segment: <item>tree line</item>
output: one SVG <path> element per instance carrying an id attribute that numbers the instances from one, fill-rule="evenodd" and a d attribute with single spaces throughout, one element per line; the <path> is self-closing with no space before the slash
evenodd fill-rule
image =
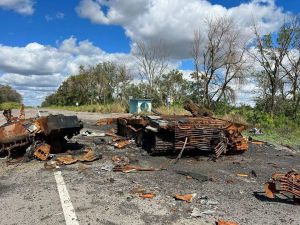
<path id="1" fill-rule="evenodd" d="M 179 70 L 172 70 L 168 54 L 162 42 L 151 43 L 153 42 L 137 41 L 133 46 L 133 55 L 136 59 L 136 74 L 140 75 L 139 79 L 133 76 L 126 66 L 110 62 L 102 62 L 95 66 L 81 67 L 78 74 L 72 76 L 65 80 L 55 93 L 47 97 L 42 106 L 55 105 L 96 104 L 104 104 L 116 101 L 126 102 L 130 96 L 137 98 L 152 98 L 155 106 L 163 105 L 169 96 L 175 103 L 181 103 L 188 98 L 211 109 L 215 109 L 218 105 L 235 103 L 236 97 L 236 90 L 250 79 L 256 84 L 258 92 L 255 101 L 257 109 L 273 114 L 284 114 L 295 118 L 299 114 L 300 102 L 300 27 L 298 18 L 289 18 L 277 33 L 261 35 L 258 26 L 253 22 L 252 38 L 245 36 L 235 21 L 228 17 L 206 19 L 206 29 L 195 29 L 193 38 L 191 42 L 190 51 L 195 69 L 187 80 Z"/>

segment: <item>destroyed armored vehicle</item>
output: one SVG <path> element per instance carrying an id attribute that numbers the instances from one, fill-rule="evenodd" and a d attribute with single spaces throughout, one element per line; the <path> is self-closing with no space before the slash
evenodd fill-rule
<path id="1" fill-rule="evenodd" d="M 118 118 L 117 123 L 118 129 L 118 133 L 123 136 L 135 139 L 137 144 L 141 146 L 153 155 L 159 155 L 179 152 L 183 149 L 190 150 L 196 150 L 212 152 L 217 158 L 223 153 L 231 152 L 232 153 L 242 153 L 248 149 L 248 140 L 241 135 L 241 131 L 245 129 L 245 126 L 241 124 L 236 124 L 228 121 L 210 117 L 183 117 L 175 116 L 171 117 L 163 116 L 143 116 L 145 117 L 135 116 L 137 117 L 122 118 Z"/>
<path id="2" fill-rule="evenodd" d="M 50 153 L 56 153 L 61 151 L 63 146 L 66 142 L 65 136 L 69 139 L 78 134 L 83 126 L 82 122 L 75 116 L 52 115 L 41 117 L 26 119 L 24 113 L 21 113 L 22 117 L 11 117 L 11 111 L 7 110 L 2 114 L 6 117 L 7 123 L 1 126 L 0 127 L 0 155 L 5 155 L 9 158 L 15 155 L 21 155 L 25 153 L 25 156 L 31 158 L 33 156 L 41 160 L 46 160 Z"/>
<path id="3" fill-rule="evenodd" d="M 186 101 L 184 108 L 191 113 L 191 116 L 149 115 L 133 115 L 129 117 L 125 117 L 110 119 L 99 119 L 96 124 L 100 126 L 117 122 L 117 134 L 128 139 L 134 139 L 137 145 L 140 146 L 146 150 L 152 155 L 173 154 L 180 153 L 180 156 L 184 150 L 201 151 L 205 151 L 213 154 L 218 158 L 221 154 L 230 153 L 237 154 L 242 153 L 248 150 L 248 140 L 242 136 L 241 132 L 246 129 L 246 125 L 225 120 L 213 117 L 211 111 L 194 103 L 191 101 Z"/>

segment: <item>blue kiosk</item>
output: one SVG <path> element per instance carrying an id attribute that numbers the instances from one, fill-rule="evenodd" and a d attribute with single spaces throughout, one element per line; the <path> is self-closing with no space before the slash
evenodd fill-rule
<path id="1" fill-rule="evenodd" d="M 132 114 L 146 113 L 151 112 L 152 108 L 152 100 L 150 99 L 130 99 L 129 102 L 129 112 Z"/>

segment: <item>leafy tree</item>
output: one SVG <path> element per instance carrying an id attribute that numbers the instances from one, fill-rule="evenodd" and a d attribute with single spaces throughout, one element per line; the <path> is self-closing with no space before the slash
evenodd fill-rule
<path id="1" fill-rule="evenodd" d="M 22 101 L 22 96 L 15 90 L 11 87 L 7 85 L 6 86 L 2 85 L 0 85 L 0 103 L 9 102 L 16 102 L 21 103 Z"/>
<path id="2" fill-rule="evenodd" d="M 256 61 L 260 64 L 263 69 L 258 75 L 258 79 L 264 95 L 264 98 L 269 100 L 267 105 L 266 110 L 272 114 L 274 114 L 276 109 L 277 104 L 276 100 L 278 95 L 281 94 L 283 98 L 284 83 L 284 79 L 286 76 L 286 74 L 282 68 L 283 63 L 289 49 L 294 32 L 292 28 L 291 30 L 289 26 L 286 22 L 281 28 L 275 40 L 271 34 L 261 36 L 258 31 L 256 25 L 254 25 L 254 31 L 256 38 L 257 45 L 254 53 L 250 53 Z"/>
<path id="3" fill-rule="evenodd" d="M 169 73 L 163 74 L 161 80 L 157 81 L 159 87 L 159 91 L 161 96 L 162 101 L 166 102 L 166 100 L 168 96 L 172 98 L 174 102 L 181 103 L 182 103 L 187 96 L 191 94 L 191 93 L 188 81 L 183 78 L 183 73 L 177 70 L 171 70 Z"/>
<path id="4" fill-rule="evenodd" d="M 104 62 L 99 64 L 85 68 L 81 66 L 79 70 L 79 74 L 71 76 L 63 82 L 56 92 L 46 98 L 42 105 L 44 106 L 51 105 L 75 105 L 77 102 L 81 105 L 89 104 L 108 103 L 114 101 L 115 99 L 122 98 L 122 94 L 127 86 L 131 79 L 126 69 L 126 67 L 117 65 L 113 63 L 109 62 Z"/>

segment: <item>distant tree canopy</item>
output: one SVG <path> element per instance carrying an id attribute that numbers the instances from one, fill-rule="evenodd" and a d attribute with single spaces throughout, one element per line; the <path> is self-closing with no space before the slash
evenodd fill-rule
<path id="1" fill-rule="evenodd" d="M 79 74 L 71 76 L 66 80 L 65 80 L 54 94 L 48 96 L 42 104 L 42 106 L 57 105 L 63 105 L 67 106 L 74 105 L 78 102 L 80 105 L 87 104 L 109 103 L 116 99 L 122 99 L 124 91 L 131 79 L 125 67 L 124 66 L 120 66 L 110 62 L 105 62 L 86 68 L 81 66 L 79 70 Z"/>
<path id="2" fill-rule="evenodd" d="M 22 101 L 22 96 L 15 90 L 11 87 L 7 85 L 4 85 L 6 86 L 0 84 L 0 103 L 9 102 L 14 102 L 21 103 Z"/>
<path id="3" fill-rule="evenodd" d="M 44 107 L 55 105 L 69 106 L 78 104 L 80 105 L 103 104 L 119 101 L 127 102 L 130 96 L 134 98 L 152 98 L 155 106 L 161 105 L 166 102 L 168 96 L 172 98 L 175 102 L 182 102 L 185 97 L 189 96 L 192 92 L 190 87 L 191 85 L 189 81 L 183 79 L 183 74 L 176 69 L 164 74 L 158 79 L 153 80 L 152 89 L 149 83 L 137 82 L 132 82 L 133 80 L 124 66 L 120 66 L 110 62 L 104 62 L 86 68 L 81 66 L 77 75 L 70 76 L 67 80 L 64 81 L 55 93 L 48 96 L 46 98 L 42 105 Z"/>
<path id="4" fill-rule="evenodd" d="M 130 95 L 134 98 L 151 98 L 155 107 L 163 105 L 170 96 L 174 103 L 181 103 L 186 99 L 190 99 L 215 111 L 234 105 L 236 98 L 236 90 L 247 81 L 252 80 L 256 85 L 255 93 L 257 97 L 255 101 L 257 110 L 276 115 L 285 115 L 296 119 L 300 117 L 300 20 L 298 16 L 283 24 L 280 30 L 271 34 L 262 35 L 257 26 L 253 23 L 254 39 L 249 40 L 249 36 L 245 37 L 237 27 L 236 21 L 229 17 L 220 17 L 222 18 L 206 19 L 207 30 L 195 30 L 193 39 L 191 43 L 191 56 L 194 66 L 194 71 L 191 71 L 190 79 L 184 79 L 183 73 L 178 70 L 170 70 L 171 60 L 160 42 L 156 43 L 144 41 L 137 41 L 133 53 L 136 59 L 136 75 L 140 75 L 141 80 L 134 83 L 125 66 L 121 66 L 110 62 L 105 62 L 89 67 L 80 67 L 78 74 L 72 76 L 65 80 L 55 93 L 46 98 L 42 106 L 57 105 L 69 106 L 77 103 L 81 105 L 104 104 L 116 101 L 126 103 Z"/>

